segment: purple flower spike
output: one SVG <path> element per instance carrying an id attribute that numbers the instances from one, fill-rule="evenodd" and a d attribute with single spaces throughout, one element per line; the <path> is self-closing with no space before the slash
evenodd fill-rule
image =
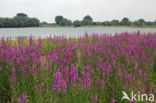
<path id="1" fill-rule="evenodd" d="M 15 84 L 16 80 L 16 72 L 14 67 L 12 70 L 12 82 L 14 82 Z"/>
<path id="2" fill-rule="evenodd" d="M 22 103 L 22 99 L 20 98 L 18 98 L 18 103 Z"/>

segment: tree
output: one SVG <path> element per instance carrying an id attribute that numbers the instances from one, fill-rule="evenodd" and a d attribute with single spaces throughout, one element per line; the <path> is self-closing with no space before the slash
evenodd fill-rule
<path id="1" fill-rule="evenodd" d="M 74 27 L 80 27 L 81 25 L 81 21 L 77 20 L 73 22 Z"/>
<path id="2" fill-rule="evenodd" d="M 91 16 L 88 15 L 84 17 L 82 21 L 82 24 L 85 25 L 92 25 L 93 18 L 92 20 Z"/>
<path id="3" fill-rule="evenodd" d="M 72 25 L 72 24 L 71 20 L 69 20 L 65 18 L 63 19 L 59 22 L 59 25 L 63 26 L 67 26 Z"/>
<path id="4" fill-rule="evenodd" d="M 114 20 L 111 21 L 111 24 L 115 26 L 118 26 L 119 25 L 119 21 L 114 19 Z"/>
<path id="5" fill-rule="evenodd" d="M 140 25 L 140 26 L 144 26 L 145 24 L 145 20 L 143 19 L 139 19 L 138 21 Z"/>
<path id="6" fill-rule="evenodd" d="M 139 21 L 135 21 L 134 20 L 133 25 L 137 26 L 141 26 L 140 25 Z"/>
<path id="7" fill-rule="evenodd" d="M 126 26 L 130 25 L 130 22 L 128 18 L 126 17 L 124 17 L 121 22 L 121 25 L 128 25 Z"/>
<path id="8" fill-rule="evenodd" d="M 101 24 L 105 26 L 110 26 L 111 24 L 111 22 L 107 21 L 105 21 Z"/>
<path id="9" fill-rule="evenodd" d="M 16 16 L 21 17 L 28 17 L 27 14 L 23 13 L 17 13 Z"/>
<path id="10" fill-rule="evenodd" d="M 27 17 L 27 15 L 23 13 L 18 13 L 15 17 L 11 18 L 0 18 L 0 27 L 26 27 L 39 26 L 40 22 L 37 18 L 33 18 Z"/>
<path id="11" fill-rule="evenodd" d="M 56 16 L 55 19 L 56 24 L 59 25 L 60 25 L 60 22 L 65 18 L 62 16 Z"/>

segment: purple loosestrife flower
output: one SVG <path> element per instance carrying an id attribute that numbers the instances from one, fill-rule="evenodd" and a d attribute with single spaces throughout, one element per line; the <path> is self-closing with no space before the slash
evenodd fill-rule
<path id="1" fill-rule="evenodd" d="M 38 64 L 41 65 L 42 61 L 42 60 L 41 56 L 38 60 Z"/>
<path id="2" fill-rule="evenodd" d="M 108 67 L 106 67 L 106 75 L 109 76 L 110 76 L 110 68 Z"/>
<path id="3" fill-rule="evenodd" d="M 12 70 L 12 82 L 14 82 L 15 84 L 16 80 L 16 72 L 14 67 Z"/>
<path id="4" fill-rule="evenodd" d="M 92 81 L 90 78 L 89 74 L 87 72 L 86 76 L 86 80 L 87 90 L 89 91 L 91 87 Z"/>
<path id="5" fill-rule="evenodd" d="M 67 90 L 67 86 L 65 80 L 62 79 L 62 76 L 60 72 L 58 71 L 57 71 L 54 76 L 53 90 L 54 91 L 58 91 L 60 94 L 61 90 L 61 85 L 62 87 L 63 91 L 65 94 Z"/>
<path id="6" fill-rule="evenodd" d="M 133 82 L 135 85 L 135 75 L 133 75 Z"/>
<path id="7" fill-rule="evenodd" d="M 100 83 L 100 79 L 98 78 L 96 82 L 97 86 L 98 85 L 102 84 Z"/>
<path id="8" fill-rule="evenodd" d="M 71 65 L 71 70 L 69 78 L 69 81 L 72 85 L 74 83 L 75 85 L 77 78 L 77 68 L 74 67 L 74 64 Z"/>
<path id="9" fill-rule="evenodd" d="M 94 96 L 91 96 L 91 100 L 93 101 L 94 100 Z"/>
<path id="10" fill-rule="evenodd" d="M 124 71 L 124 64 L 122 64 L 122 68 Z"/>
<path id="11" fill-rule="evenodd" d="M 25 70 L 23 66 L 21 72 L 22 70 L 22 76 L 24 77 Z"/>
<path id="12" fill-rule="evenodd" d="M 68 78 L 69 72 L 69 68 L 67 66 L 63 71 L 64 77 L 67 81 L 69 77 Z"/>
<path id="13" fill-rule="evenodd" d="M 91 69 L 90 74 L 91 76 L 93 74 L 94 70 L 95 69 Z"/>
<path id="14" fill-rule="evenodd" d="M 0 72 L 2 69 L 2 67 L 0 67 Z"/>
<path id="15" fill-rule="evenodd" d="M 24 103 L 28 102 L 27 101 L 27 97 L 23 92 L 22 94 L 22 98 Z"/>
<path id="16" fill-rule="evenodd" d="M 104 82 L 105 81 L 101 80 L 101 89 L 104 89 Z"/>
<path id="17" fill-rule="evenodd" d="M 54 76 L 53 90 L 53 91 L 57 91 L 60 92 L 61 90 L 60 85 L 61 87 L 62 81 L 62 76 L 60 72 L 58 71 L 57 71 Z"/>
<path id="18" fill-rule="evenodd" d="M 18 103 L 22 103 L 22 99 L 20 98 L 18 98 Z"/>
<path id="19" fill-rule="evenodd" d="M 147 82 L 146 81 L 146 72 L 144 72 L 143 83 Z"/>
<path id="20" fill-rule="evenodd" d="M 67 89 L 67 86 L 65 80 L 62 80 L 62 85 L 63 93 L 66 93 Z"/>
<path id="21" fill-rule="evenodd" d="M 39 85 L 36 89 L 37 92 L 41 92 L 42 91 L 42 87 L 40 86 Z"/>
<path id="22" fill-rule="evenodd" d="M 152 94 L 152 86 L 150 86 L 150 90 L 149 93 Z"/>
<path id="23" fill-rule="evenodd" d="M 133 70 L 136 70 L 136 64 L 133 68 Z"/>
<path id="24" fill-rule="evenodd" d="M 37 68 L 36 67 L 36 63 L 34 66 L 34 73 L 36 73 Z"/>
<path id="25" fill-rule="evenodd" d="M 122 80 L 122 70 L 120 68 L 119 73 L 120 80 Z"/>
<path id="26" fill-rule="evenodd" d="M 98 97 L 95 93 L 95 102 L 99 101 L 98 100 Z"/>
<path id="27" fill-rule="evenodd" d="M 142 70 L 140 68 L 138 71 L 139 76 L 142 77 Z"/>
<path id="28" fill-rule="evenodd" d="M 83 80 L 80 76 L 79 79 L 79 89 L 81 92 L 83 84 Z"/>
<path id="29" fill-rule="evenodd" d="M 111 102 L 111 103 L 115 103 L 115 99 L 114 98 Z"/>
<path id="30" fill-rule="evenodd" d="M 135 103 L 135 101 L 130 100 L 129 103 Z"/>
<path id="31" fill-rule="evenodd" d="M 92 54 L 90 50 L 88 50 L 88 54 L 87 54 L 89 62 L 91 60 L 92 56 Z"/>
<path id="32" fill-rule="evenodd" d="M 129 77 L 129 81 L 132 82 L 133 77 L 132 74 L 128 74 L 130 75 L 127 77 Z"/>
<path id="33" fill-rule="evenodd" d="M 84 68 L 86 67 L 83 67 L 82 72 L 81 74 L 83 79 L 85 79 L 85 72 Z"/>

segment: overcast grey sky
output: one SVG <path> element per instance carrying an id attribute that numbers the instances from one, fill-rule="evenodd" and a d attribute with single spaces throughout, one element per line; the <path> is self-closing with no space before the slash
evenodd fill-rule
<path id="1" fill-rule="evenodd" d="M 141 18 L 143 18 L 148 21 L 152 21 L 156 20 L 156 0 L 0 0 L 0 17 L 12 17 L 16 15 L 16 13 L 21 12 L 25 13 L 29 16 L 32 17 L 36 17 L 40 19 L 41 21 L 54 22 L 54 17 L 57 15 L 63 15 L 63 16 L 72 20 L 76 20 L 77 19 L 81 20 L 84 16 L 89 14 L 94 20 L 95 21 L 103 21 L 115 19 L 121 20 L 123 17 L 127 17 L 131 20 L 135 20 Z"/>

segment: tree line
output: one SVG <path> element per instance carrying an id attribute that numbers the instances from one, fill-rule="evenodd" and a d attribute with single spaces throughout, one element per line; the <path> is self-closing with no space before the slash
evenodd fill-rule
<path id="1" fill-rule="evenodd" d="M 31 18 L 27 16 L 29 15 L 22 13 L 17 13 L 17 15 L 15 17 L 11 18 L 0 18 L 0 25 L 1 29 L 3 27 L 34 27 L 35 25 L 35 27 L 40 25 L 40 21 L 36 18 Z"/>
<path id="2" fill-rule="evenodd" d="M 76 20 L 72 22 L 71 20 L 67 19 L 62 16 L 56 16 L 55 19 L 56 24 L 60 26 L 67 26 L 72 25 L 76 27 L 78 27 L 86 25 L 97 25 L 112 26 L 156 26 L 156 21 L 153 22 L 149 21 L 145 21 L 144 19 L 140 19 L 135 21 L 130 21 L 129 18 L 125 17 L 120 21 L 115 19 L 111 21 L 97 22 L 93 21 L 92 17 L 88 15 L 86 16 L 80 21 L 81 20 Z"/>
<path id="3" fill-rule="evenodd" d="M 82 20 L 78 20 L 72 21 L 71 20 L 64 17 L 60 15 L 56 16 L 55 19 L 55 23 L 40 22 L 39 19 L 33 17 L 33 18 L 28 17 L 28 15 L 24 13 L 17 13 L 15 17 L 11 18 L 0 18 L 0 25 L 1 29 L 3 27 L 35 27 L 47 25 L 50 26 L 75 26 L 73 27 L 87 26 L 96 25 L 94 26 L 98 25 L 109 26 L 156 26 L 156 20 L 154 21 L 145 21 L 144 19 L 140 19 L 133 21 L 129 20 L 129 18 L 125 17 L 120 21 L 116 19 L 115 19 L 111 21 L 107 21 L 99 22 L 93 21 L 93 19 L 90 15 L 86 15 Z"/>

